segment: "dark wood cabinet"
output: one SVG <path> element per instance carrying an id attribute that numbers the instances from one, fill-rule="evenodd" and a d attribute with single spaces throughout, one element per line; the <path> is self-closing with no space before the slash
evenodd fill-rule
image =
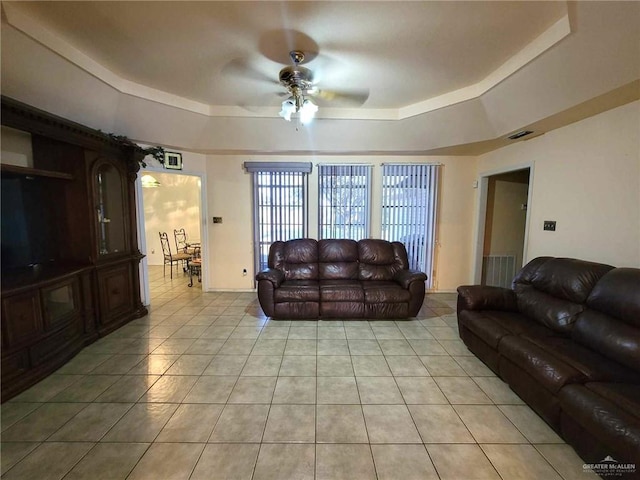
<path id="1" fill-rule="evenodd" d="M 37 290 L 28 290 L 27 292 L 8 297 L 2 299 L 2 318 L 3 350 L 10 350 L 19 346 L 42 334 L 44 330 L 41 313 L 39 295 Z"/>
<path id="2" fill-rule="evenodd" d="M 89 343 L 147 312 L 140 299 L 139 263 L 143 257 L 138 248 L 136 228 L 134 183 L 141 159 L 132 147 L 102 133 L 2 97 L 2 125 L 31 134 L 33 167 L 2 165 L 2 402 L 6 401 L 57 369 Z"/>

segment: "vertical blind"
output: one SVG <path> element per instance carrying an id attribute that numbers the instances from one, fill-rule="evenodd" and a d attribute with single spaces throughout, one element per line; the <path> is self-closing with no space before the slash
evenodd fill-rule
<path id="1" fill-rule="evenodd" d="M 252 173 L 253 181 L 255 267 L 257 272 L 267 267 L 269 248 L 272 243 L 279 240 L 283 241 L 298 238 L 304 238 L 307 234 L 307 184 L 308 174 L 311 169 L 311 164 L 295 163 L 252 163 L 246 162 L 244 167 Z"/>
<path id="2" fill-rule="evenodd" d="M 435 243 L 438 179 L 440 166 L 432 164 L 383 164 L 382 206 L 382 238 L 391 241 L 400 241 L 406 246 L 409 259 L 410 268 L 424 271 L 428 276 L 427 287 L 433 287 L 433 270 Z"/>
<path id="3" fill-rule="evenodd" d="M 318 199 L 319 238 L 323 239 L 332 238 L 341 238 L 357 240 L 369 237 L 369 218 L 371 165 L 319 165 L 318 178 L 319 201 Z"/>

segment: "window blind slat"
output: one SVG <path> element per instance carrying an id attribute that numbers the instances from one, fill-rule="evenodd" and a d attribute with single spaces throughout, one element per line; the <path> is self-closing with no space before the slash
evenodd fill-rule
<path id="1" fill-rule="evenodd" d="M 319 238 L 349 238 L 358 240 L 369 236 L 369 217 L 370 179 L 371 165 L 332 165 L 319 165 L 318 183 L 319 195 L 318 216 Z"/>
<path id="2" fill-rule="evenodd" d="M 306 210 L 307 202 L 307 173 L 300 171 L 279 169 L 275 170 L 260 171 L 256 170 L 252 172 L 254 199 L 254 231 L 255 267 L 257 272 L 267 267 L 269 246 L 276 240 L 288 240 L 306 236 L 307 222 Z"/>
<path id="3" fill-rule="evenodd" d="M 385 239 L 391 241 L 399 241 L 406 245 L 409 260 L 410 268 L 426 272 L 429 278 L 426 286 L 431 287 L 433 280 L 433 265 L 435 242 L 437 189 L 439 166 L 431 164 L 384 164 L 383 169 L 383 177 L 382 234 Z"/>

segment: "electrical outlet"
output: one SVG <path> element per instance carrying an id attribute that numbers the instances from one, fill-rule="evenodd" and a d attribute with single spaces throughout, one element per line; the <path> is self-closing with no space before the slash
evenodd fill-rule
<path id="1" fill-rule="evenodd" d="M 155 254 L 155 249 L 152 249 L 151 252 L 151 254 Z"/>
<path id="2" fill-rule="evenodd" d="M 245 276 L 247 275 L 247 269 L 243 269 L 242 273 L 244 277 Z"/>
<path id="3" fill-rule="evenodd" d="M 556 231 L 556 221 L 544 221 L 543 224 L 543 230 L 548 231 Z"/>

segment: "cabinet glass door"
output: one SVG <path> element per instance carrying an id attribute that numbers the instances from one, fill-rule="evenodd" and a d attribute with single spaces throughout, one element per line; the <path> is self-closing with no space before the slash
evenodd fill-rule
<path id="1" fill-rule="evenodd" d="M 117 169 L 112 164 L 103 164 L 96 170 L 95 185 L 97 195 L 96 208 L 98 227 L 99 255 L 123 252 L 126 250 L 126 243 L 122 177 Z"/>
<path id="2" fill-rule="evenodd" d="M 77 293 L 77 287 L 75 282 L 71 281 L 59 286 L 48 288 L 42 290 L 42 297 L 46 323 L 49 327 L 54 324 L 67 318 L 78 310 Z"/>

